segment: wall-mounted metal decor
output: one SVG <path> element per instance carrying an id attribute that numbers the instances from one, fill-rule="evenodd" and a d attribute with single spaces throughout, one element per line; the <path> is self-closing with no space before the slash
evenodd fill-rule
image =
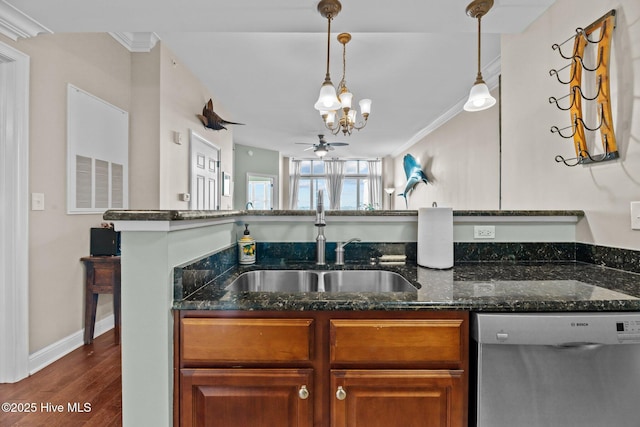
<path id="1" fill-rule="evenodd" d="M 566 159 L 558 154 L 555 160 L 568 166 L 613 160 L 619 157 L 615 138 L 610 95 L 610 59 L 612 35 L 615 27 L 615 10 L 612 10 L 585 28 L 577 28 L 574 35 L 560 44 L 553 44 L 552 48 L 564 59 L 571 62 L 560 69 L 549 70 L 550 76 L 555 76 L 560 83 L 569 86 L 569 93 L 561 98 L 550 97 L 549 102 L 561 110 L 569 112 L 571 124 L 563 128 L 552 126 L 551 131 L 566 139 L 573 139 L 576 153 L 576 159 Z M 602 143 L 602 153 L 594 154 L 589 152 L 587 132 L 599 132 Z M 589 107 L 588 103 L 594 103 L 597 117 L 596 123 L 590 123 L 585 117 L 585 107 Z M 574 41 L 573 51 L 569 56 L 562 51 L 562 46 L 572 40 Z M 567 68 L 569 72 L 569 78 L 564 79 L 558 74 Z M 585 60 L 590 50 L 594 51 L 594 61 Z M 590 83 L 595 84 L 595 90 L 584 90 Z"/>

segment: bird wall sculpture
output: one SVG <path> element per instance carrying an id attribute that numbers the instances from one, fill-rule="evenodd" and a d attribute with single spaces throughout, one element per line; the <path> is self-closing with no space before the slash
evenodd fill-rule
<path id="1" fill-rule="evenodd" d="M 408 208 L 407 196 L 414 188 L 418 183 L 423 182 L 426 184 L 428 183 L 428 179 L 426 175 L 422 170 L 422 168 L 414 157 L 410 154 L 406 154 L 403 159 L 403 164 L 405 173 L 407 180 L 405 187 L 404 192 L 398 195 L 404 197 L 406 207 Z"/>
<path id="2" fill-rule="evenodd" d="M 243 123 L 239 123 L 227 121 L 223 119 L 217 114 L 213 110 L 213 104 L 211 98 L 203 108 L 202 114 L 197 114 L 197 116 L 201 121 L 205 127 L 215 130 L 228 129 L 223 125 L 244 125 Z"/>

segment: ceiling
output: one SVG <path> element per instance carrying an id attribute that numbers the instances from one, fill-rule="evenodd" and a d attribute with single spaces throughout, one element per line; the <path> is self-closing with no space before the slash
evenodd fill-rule
<path id="1" fill-rule="evenodd" d="M 347 45 L 346 82 L 356 102 L 365 97 L 373 100 L 368 126 L 348 136 L 330 136 L 314 106 L 325 74 L 327 22 L 316 10 L 318 0 L 237 0 L 233 1 L 209 0 L 174 1 L 162 0 L 66 0 L 62 3 L 49 0 L 0 0 L 14 7 L 53 32 L 154 32 L 175 55 L 176 63 L 189 68 L 210 91 L 213 103 L 225 110 L 224 119 L 246 124 L 233 127 L 234 143 L 277 150 L 284 155 L 302 158 L 309 155 L 299 143 L 316 143 L 318 134 L 326 134 L 328 142 L 349 142 L 349 147 L 339 147 L 331 154 L 342 158 L 377 157 L 399 153 L 461 108 L 475 79 L 477 63 L 477 22 L 464 13 L 469 0 L 342 0 L 342 10 L 332 22 L 331 41 L 331 78 L 336 87 L 342 76 L 342 47 L 335 38 L 339 32 L 351 32 L 352 40 Z M 500 34 L 521 32 L 556 0 L 495 0 L 493 8 L 482 20 L 482 60 L 484 77 L 490 87 L 495 86 L 500 69 Z M 199 113 L 203 105 L 193 105 L 193 114 Z"/>

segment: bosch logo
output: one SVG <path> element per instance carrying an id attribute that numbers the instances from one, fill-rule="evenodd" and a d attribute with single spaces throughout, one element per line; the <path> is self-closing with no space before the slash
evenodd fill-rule
<path id="1" fill-rule="evenodd" d="M 585 322 L 572 322 L 571 325 L 571 327 L 588 327 L 589 325 L 589 323 Z"/>

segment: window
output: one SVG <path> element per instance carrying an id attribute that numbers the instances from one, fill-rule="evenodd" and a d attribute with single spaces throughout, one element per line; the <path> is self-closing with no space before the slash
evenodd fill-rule
<path id="1" fill-rule="evenodd" d="M 128 208 L 128 113 L 69 84 L 67 94 L 68 112 L 67 133 L 67 163 L 68 167 L 67 178 L 68 191 L 67 208 L 68 213 L 102 213 L 108 209 Z"/>
<path id="2" fill-rule="evenodd" d="M 351 210 L 366 209 L 372 205 L 378 209 L 374 200 L 380 200 L 380 195 L 376 198 L 371 198 L 369 181 L 372 177 L 369 172 L 369 160 L 346 160 L 344 164 L 344 172 L 343 185 L 340 200 L 340 210 Z M 318 189 L 324 189 L 324 206 L 329 206 L 328 194 L 326 190 L 327 182 L 327 176 L 323 160 L 293 160 L 300 162 L 300 173 L 297 190 L 297 204 L 292 208 L 303 210 L 315 209 Z M 381 175 L 376 175 L 372 178 L 381 181 Z"/>

